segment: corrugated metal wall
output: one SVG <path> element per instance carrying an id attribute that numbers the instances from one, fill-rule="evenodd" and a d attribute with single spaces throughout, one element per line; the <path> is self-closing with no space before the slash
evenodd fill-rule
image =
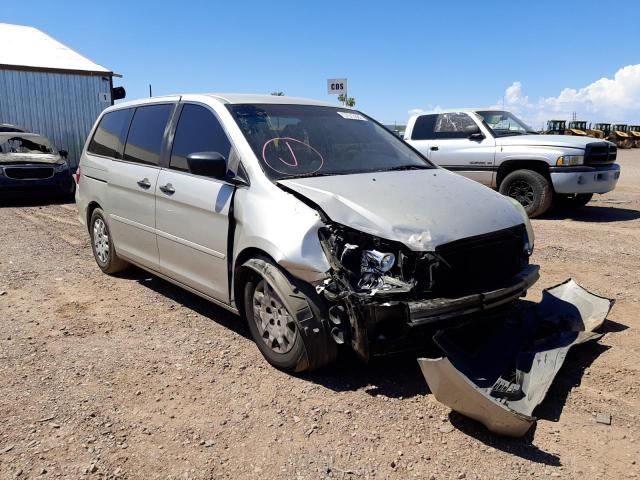
<path id="1" fill-rule="evenodd" d="M 81 151 L 89 131 L 102 110 L 111 105 L 111 97 L 109 76 L 96 75 L 87 75 L 10 70 L 0 69 L 0 123 L 10 123 L 25 127 L 32 132 L 39 133 L 50 139 L 58 149 L 68 150 L 71 166 L 77 165 Z"/>

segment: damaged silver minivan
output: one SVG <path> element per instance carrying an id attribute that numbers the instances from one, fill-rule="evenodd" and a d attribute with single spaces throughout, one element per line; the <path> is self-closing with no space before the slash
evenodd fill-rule
<path id="1" fill-rule="evenodd" d="M 535 243 L 532 228 L 521 205 L 477 183 L 437 167 L 373 119 L 358 111 L 309 100 L 265 95 L 215 94 L 159 97 L 112 106 L 103 112 L 88 138 L 80 160 L 76 198 L 81 222 L 87 225 L 96 262 L 105 273 L 115 273 L 133 263 L 245 317 L 258 348 L 272 365 L 293 372 L 317 368 L 335 359 L 339 344 L 349 345 L 363 358 L 422 346 L 432 325 L 508 304 L 523 296 L 538 278 L 538 266 L 528 263 Z"/>

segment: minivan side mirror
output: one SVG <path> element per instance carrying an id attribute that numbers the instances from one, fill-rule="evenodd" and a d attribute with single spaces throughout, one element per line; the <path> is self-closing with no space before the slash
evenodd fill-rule
<path id="1" fill-rule="evenodd" d="M 484 136 L 481 131 L 479 127 L 477 125 L 473 124 L 474 125 L 469 125 L 465 127 L 464 126 L 464 131 L 468 138 L 474 140 L 480 140 L 484 138 Z"/>
<path id="2" fill-rule="evenodd" d="M 225 157 L 218 152 L 195 152 L 188 155 L 186 158 L 190 173 L 198 175 L 220 179 L 225 179 L 227 172 L 227 166 Z"/>
<path id="3" fill-rule="evenodd" d="M 61 157 L 66 159 L 68 156 L 68 151 L 64 150 L 58 150 L 58 152 Z"/>

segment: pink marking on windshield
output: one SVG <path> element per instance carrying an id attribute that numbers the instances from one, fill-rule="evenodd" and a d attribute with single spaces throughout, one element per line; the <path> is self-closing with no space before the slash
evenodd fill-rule
<path id="1" fill-rule="evenodd" d="M 324 159 L 320 152 L 308 144 L 300 140 L 289 137 L 277 137 L 266 141 L 263 146 L 262 151 L 262 157 L 266 165 L 273 170 L 284 175 L 291 175 L 305 173 L 305 174 L 314 173 L 321 169 L 324 163 Z M 270 144 L 277 144 L 278 141 L 284 141 L 292 157 L 292 161 L 288 161 L 279 156 L 275 157 L 286 167 L 281 167 L 286 169 L 287 167 L 295 170 L 295 173 L 280 170 L 273 165 L 267 155 L 267 149 Z M 303 163 L 300 164 L 292 147 L 292 144 L 308 149 L 316 157 L 315 161 L 311 162 L 307 159 L 303 158 Z"/>
<path id="2" fill-rule="evenodd" d="M 278 157 L 280 161 L 291 167 L 296 167 L 298 166 L 298 162 L 295 154 L 288 141 L 284 141 L 287 146 L 290 152 L 293 159 L 293 163 L 290 163 L 280 157 Z"/>

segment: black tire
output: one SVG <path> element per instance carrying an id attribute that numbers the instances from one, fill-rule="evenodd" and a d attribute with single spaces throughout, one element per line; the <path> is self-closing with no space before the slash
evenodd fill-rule
<path id="1" fill-rule="evenodd" d="M 509 196 L 519 201 L 522 205 L 530 218 L 540 216 L 550 208 L 553 198 L 553 192 L 550 183 L 544 176 L 537 172 L 530 170 L 523 169 L 512 172 L 505 177 L 500 185 L 499 190 L 503 195 Z"/>
<path id="2" fill-rule="evenodd" d="M 574 194 L 570 195 L 566 194 L 561 195 L 557 194 L 554 200 L 558 207 L 564 208 L 575 209 L 583 207 L 589 203 L 593 197 L 593 193 L 588 193 L 586 194 Z"/>
<path id="3" fill-rule="evenodd" d="M 243 312 L 253 339 L 266 360 L 276 368 L 289 372 L 300 372 L 319 368 L 334 360 L 337 354 L 337 345 L 330 336 L 326 320 L 323 318 L 321 300 L 312 288 L 288 275 L 267 258 L 254 258 L 245 263 L 243 267 L 247 273 L 243 293 Z M 260 309 L 259 301 L 260 297 L 259 293 L 264 292 L 265 286 L 269 287 L 286 311 L 288 333 L 294 340 L 280 343 L 271 341 L 271 334 L 264 330 L 259 331 L 254 304 Z M 283 318 L 283 314 L 274 311 L 269 323 L 275 327 L 275 322 Z"/>
<path id="4" fill-rule="evenodd" d="M 112 239 L 108 225 L 103 212 L 100 208 L 96 208 L 92 213 L 89 225 L 89 230 L 92 250 L 97 264 L 104 273 L 109 274 L 113 274 L 124 270 L 131 265 L 117 255 L 115 246 Z M 106 233 L 106 239 L 107 245 L 106 256 L 104 249 L 98 247 L 96 240 L 96 224 L 98 224 L 98 231 L 102 230 L 102 224 L 104 227 L 104 233 Z"/>
<path id="5" fill-rule="evenodd" d="M 76 184 L 74 180 L 72 179 L 71 183 L 65 194 L 65 198 L 66 196 L 70 201 L 74 202 L 75 200 Z"/>

